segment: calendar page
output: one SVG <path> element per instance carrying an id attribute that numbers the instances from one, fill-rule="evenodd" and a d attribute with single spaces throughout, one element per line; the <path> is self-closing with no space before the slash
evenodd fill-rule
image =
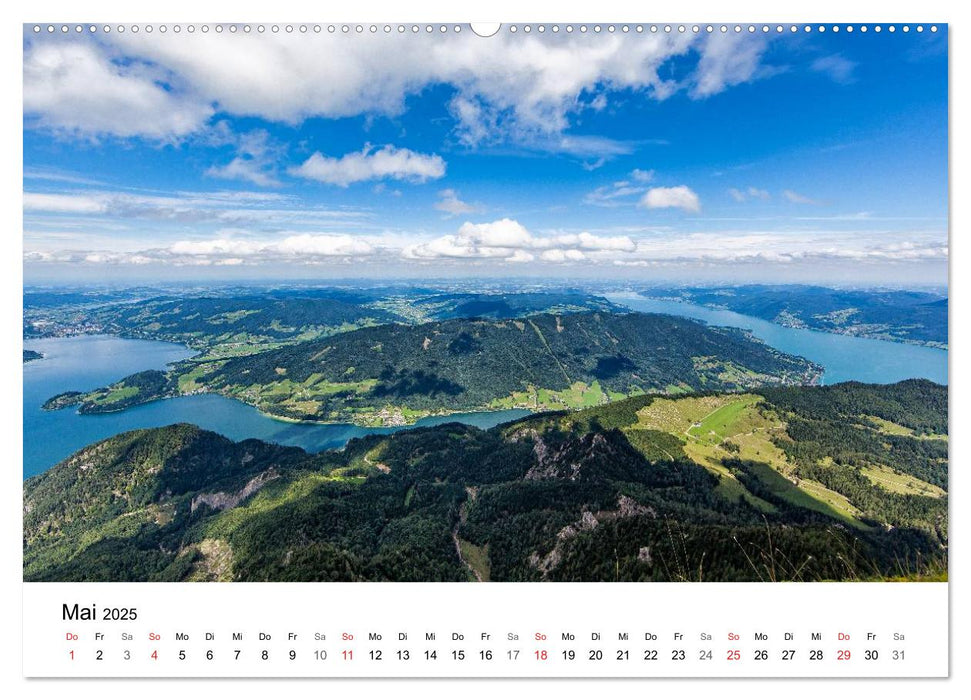
<path id="1" fill-rule="evenodd" d="M 600 23 L 27 22 L 23 28 L 23 675 L 30 678 L 940 678 L 949 676 L 948 23 L 653 22 L 632 20 Z"/>

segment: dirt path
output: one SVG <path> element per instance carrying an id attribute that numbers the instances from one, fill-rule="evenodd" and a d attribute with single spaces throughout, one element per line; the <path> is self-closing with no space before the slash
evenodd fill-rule
<path id="1" fill-rule="evenodd" d="M 477 582 L 483 582 L 481 575 L 464 557 L 461 547 L 460 539 L 458 535 L 459 528 L 466 520 L 467 507 L 468 501 L 461 504 L 459 518 L 452 531 L 452 538 L 455 545 L 457 555 L 460 561 L 472 574 Z M 469 500 L 474 501 L 477 495 L 477 490 L 472 487 L 465 487 L 468 494 Z"/>
<path id="2" fill-rule="evenodd" d="M 466 561 L 462 553 L 458 532 L 459 525 L 458 522 L 452 532 L 452 536 L 458 557 L 462 564 L 468 569 L 478 582 L 483 582 L 483 580 L 479 573 Z"/>

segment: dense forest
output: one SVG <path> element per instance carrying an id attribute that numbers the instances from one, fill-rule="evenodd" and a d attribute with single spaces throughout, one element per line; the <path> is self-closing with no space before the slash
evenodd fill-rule
<path id="1" fill-rule="evenodd" d="M 723 308 L 788 326 L 942 347 L 948 344 L 948 300 L 945 294 L 916 291 L 892 290 L 846 290 L 823 287 L 794 285 L 742 285 L 733 287 L 691 288 L 651 288 L 643 291 L 646 296 L 674 297 L 702 305 Z"/>
<path id="2" fill-rule="evenodd" d="M 133 431 L 92 445 L 24 484 L 24 576 L 26 580 L 409 580 L 413 581 L 540 580 L 736 581 L 922 579 L 947 577 L 947 388 L 917 380 L 886 386 L 854 384 L 757 390 L 744 394 L 644 395 L 582 410 L 542 413 L 486 431 L 456 423 L 352 440 L 344 450 L 312 454 L 251 440 L 238 443 L 188 425 Z"/>
<path id="3" fill-rule="evenodd" d="M 455 319 L 414 325 L 386 324 L 216 362 L 188 361 L 166 375 L 142 373 L 86 395 L 69 394 L 53 398 L 48 409 L 76 402 L 85 413 L 107 412 L 169 395 L 203 391 L 217 392 L 252 404 L 271 415 L 297 420 L 397 424 L 410 423 L 423 415 L 495 408 L 577 408 L 640 393 L 700 390 L 737 390 L 757 386 L 813 383 L 822 370 L 806 360 L 782 353 L 736 329 L 710 327 L 700 322 L 658 314 L 588 312 L 561 315 L 541 314 L 518 319 Z"/>

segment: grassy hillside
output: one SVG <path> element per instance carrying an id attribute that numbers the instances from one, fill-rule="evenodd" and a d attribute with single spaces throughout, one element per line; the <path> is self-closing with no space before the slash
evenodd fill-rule
<path id="1" fill-rule="evenodd" d="M 251 440 L 236 444 L 187 424 L 132 432 L 92 445 L 24 484 L 24 575 L 26 580 L 664 580 L 668 581 L 938 579 L 947 576 L 947 388 L 921 380 L 886 386 L 852 384 L 763 390 L 741 394 L 644 395 L 579 411 L 542 414 L 484 431 L 458 423 L 354 440 L 343 450 L 312 455 Z"/>
<path id="2" fill-rule="evenodd" d="M 676 393 L 695 390 L 740 390 L 758 386 L 812 383 L 821 369 L 801 358 L 785 355 L 735 329 L 709 327 L 699 322 L 657 314 L 584 313 L 564 315 L 543 314 L 511 320 L 457 319 L 417 325 L 388 324 L 344 333 L 323 340 L 296 344 L 229 360 L 185 362 L 171 373 L 141 373 L 86 395 L 67 394 L 50 401 L 49 409 L 78 402 L 81 411 L 92 413 L 116 410 L 164 396 L 203 391 L 217 392 L 249 403 L 272 415 L 288 419 L 392 425 L 408 424 L 425 415 L 463 411 L 518 407 L 536 410 L 593 406 L 626 396 L 654 392 Z"/>

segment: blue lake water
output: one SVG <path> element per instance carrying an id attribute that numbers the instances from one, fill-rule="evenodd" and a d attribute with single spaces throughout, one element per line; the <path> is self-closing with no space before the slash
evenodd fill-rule
<path id="1" fill-rule="evenodd" d="M 651 299 L 634 294 L 606 294 L 609 300 L 637 311 L 672 314 L 701 320 L 713 325 L 743 328 L 773 347 L 787 353 L 804 357 L 825 367 L 823 381 L 827 384 L 852 380 L 871 383 L 890 383 L 910 378 L 925 378 L 941 384 L 948 383 L 948 352 L 942 349 L 801 329 L 789 328 L 754 317 L 684 302 Z"/>
<path id="2" fill-rule="evenodd" d="M 79 415 L 73 407 L 57 411 L 42 411 L 41 406 L 51 396 L 70 390 L 92 390 L 140 370 L 161 368 L 195 354 L 184 346 L 162 342 L 124 339 L 108 336 L 83 336 L 25 341 L 25 347 L 43 353 L 45 358 L 24 364 L 23 389 L 24 443 L 23 478 L 42 472 L 86 445 L 128 430 L 188 422 L 237 440 L 252 438 L 300 447 L 312 452 L 341 447 L 352 438 L 375 433 L 388 434 L 401 428 L 367 428 L 352 425 L 293 423 L 276 420 L 243 403 L 217 395 L 195 395 L 157 401 L 116 413 L 89 415 Z M 451 422 L 460 422 L 485 428 L 528 415 L 526 410 L 506 410 L 491 412 L 460 414 L 422 419 L 416 426 L 431 426 Z"/>

